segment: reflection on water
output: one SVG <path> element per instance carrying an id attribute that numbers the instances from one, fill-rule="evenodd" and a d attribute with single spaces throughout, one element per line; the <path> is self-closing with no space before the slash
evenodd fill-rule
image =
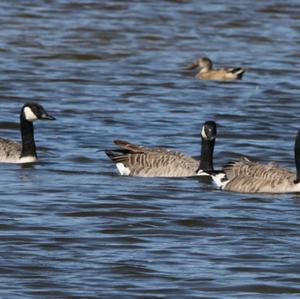
<path id="1" fill-rule="evenodd" d="M 293 153 L 294 136 L 299 126 L 298 106 L 299 84 L 299 2 L 294 0 L 284 4 L 275 1 L 246 1 L 230 3 L 223 1 L 183 1 L 167 0 L 157 3 L 145 1 L 27 1 L 1 1 L 0 70 L 1 137 L 19 140 L 18 117 L 21 105 L 27 101 L 39 101 L 57 118 L 56 123 L 36 123 L 36 138 L 40 162 L 30 167 L 1 164 L 0 257 L 0 298 L 106 298 L 108 293 L 111 298 L 230 298 L 234 297 L 257 298 L 296 298 L 299 293 L 299 196 L 294 194 L 284 195 L 255 195 L 235 194 L 218 191 L 208 180 L 155 178 L 151 179 L 120 177 L 102 150 L 111 147 L 113 139 L 121 138 L 147 145 L 161 145 L 199 157 L 200 129 L 205 120 L 216 120 L 219 126 L 215 161 L 216 167 L 243 154 L 261 161 L 276 161 L 285 167 L 294 168 Z M 218 67 L 232 65 L 245 67 L 247 71 L 241 82 L 208 82 L 195 80 L 194 73 L 183 70 L 184 65 L 201 56 L 209 56 Z"/>

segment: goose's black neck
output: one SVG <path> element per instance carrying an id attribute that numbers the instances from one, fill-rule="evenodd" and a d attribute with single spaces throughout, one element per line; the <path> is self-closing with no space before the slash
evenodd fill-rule
<path id="1" fill-rule="evenodd" d="M 299 130 L 296 137 L 294 150 L 295 154 L 295 158 L 296 172 L 296 178 L 295 183 L 300 183 L 300 130 Z"/>
<path id="2" fill-rule="evenodd" d="M 215 142 L 215 139 L 210 140 L 202 138 L 201 153 L 200 161 L 200 165 L 199 170 L 208 171 L 213 171 L 213 154 Z"/>
<path id="3" fill-rule="evenodd" d="M 22 141 L 22 147 L 21 158 L 31 156 L 36 157 L 36 149 L 34 137 L 34 131 L 32 122 L 29 121 L 25 119 L 25 118 L 22 112 L 20 118 L 21 133 Z"/>

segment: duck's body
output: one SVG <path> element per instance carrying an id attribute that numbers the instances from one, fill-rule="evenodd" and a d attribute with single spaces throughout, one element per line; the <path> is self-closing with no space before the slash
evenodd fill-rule
<path id="1" fill-rule="evenodd" d="M 245 71 L 245 69 L 240 67 L 233 68 L 229 68 L 213 69 L 213 64 L 212 62 L 209 58 L 206 57 L 198 59 L 195 62 L 185 68 L 188 69 L 193 69 L 199 66 L 200 70 L 197 74 L 195 78 L 202 80 L 215 80 L 219 81 L 238 80 L 242 79 L 242 77 Z"/>
<path id="2" fill-rule="evenodd" d="M 151 148 L 133 144 L 126 141 L 116 140 L 113 142 L 120 147 L 116 150 L 106 152 L 110 159 L 115 162 L 119 172 L 122 175 L 150 177 L 183 177 L 196 176 L 199 168 L 210 170 L 213 170 L 212 161 L 212 154 L 214 146 L 216 131 L 215 122 L 206 122 L 201 133 L 202 138 L 201 161 L 198 160 L 179 152 L 157 147 Z"/>
<path id="3" fill-rule="evenodd" d="M 18 143 L 14 141 L 7 139 L 0 138 L 0 163 L 31 163 L 36 161 L 37 159 L 36 149 L 34 137 L 34 131 L 32 122 L 38 119 L 54 120 L 55 118 L 49 115 L 41 105 L 33 103 L 28 103 L 23 106 L 21 110 L 20 117 L 20 126 L 22 139 L 22 143 Z"/>
<path id="4" fill-rule="evenodd" d="M 246 71 L 241 68 L 232 68 L 230 69 L 208 70 L 200 70 L 200 71 L 196 76 L 197 79 L 204 80 L 211 80 L 224 81 L 241 79 L 243 74 Z"/>
<path id="5" fill-rule="evenodd" d="M 281 193 L 300 192 L 300 135 L 299 131 L 296 138 L 295 147 L 295 159 L 297 172 L 295 173 L 287 169 L 278 166 L 273 163 L 264 164 L 253 162 L 246 158 L 243 158 L 238 161 L 234 161 L 229 163 L 224 166 L 222 171 L 216 172 L 212 172 L 211 175 L 217 186 L 223 190 L 229 191 L 249 193 Z"/>

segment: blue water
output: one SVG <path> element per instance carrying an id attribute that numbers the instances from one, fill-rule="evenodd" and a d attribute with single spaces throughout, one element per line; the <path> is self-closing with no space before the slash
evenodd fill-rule
<path id="1" fill-rule="evenodd" d="M 28 101 L 39 102 L 58 120 L 54 122 L 35 122 L 35 131 L 39 162 L 29 167 L 10 164 L 0 164 L 1 205 L 0 214 L 0 298 L 7 298 L 212 298 L 299 298 L 300 290 L 300 199 L 297 194 L 277 195 L 255 195 L 221 192 L 208 180 L 190 179 L 121 177 L 103 151 L 113 147 L 113 139 L 124 139 L 148 146 L 161 146 L 178 150 L 197 157 L 200 153 L 200 129 L 205 120 L 215 120 L 219 126 L 215 152 L 215 164 L 217 168 L 232 159 L 245 155 L 259 161 L 276 161 L 282 166 L 294 169 L 293 146 L 296 132 L 300 127 L 299 117 L 300 5 L 298 1 L 226 1 L 166 0 L 158 2 L 148 1 L 5 1 L 0 2 L 0 136 L 19 140 L 19 114 L 21 106 Z M 184 66 L 202 56 L 209 56 L 217 67 L 241 66 L 247 69 L 242 81 L 221 83 L 195 80 L 194 72 L 184 70 Z"/>

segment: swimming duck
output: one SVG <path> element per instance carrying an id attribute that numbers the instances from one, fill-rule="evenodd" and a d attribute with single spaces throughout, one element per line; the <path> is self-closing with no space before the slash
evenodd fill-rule
<path id="1" fill-rule="evenodd" d="M 245 71 L 245 69 L 240 67 L 234 68 L 229 68 L 213 69 L 213 65 L 212 61 L 208 58 L 207 57 L 203 57 L 203 58 L 198 59 L 194 62 L 185 68 L 189 70 L 198 67 L 200 68 L 200 70 L 196 76 L 197 79 L 204 80 L 218 80 L 222 81 L 227 80 L 235 80 L 242 79 L 242 77 Z"/>

